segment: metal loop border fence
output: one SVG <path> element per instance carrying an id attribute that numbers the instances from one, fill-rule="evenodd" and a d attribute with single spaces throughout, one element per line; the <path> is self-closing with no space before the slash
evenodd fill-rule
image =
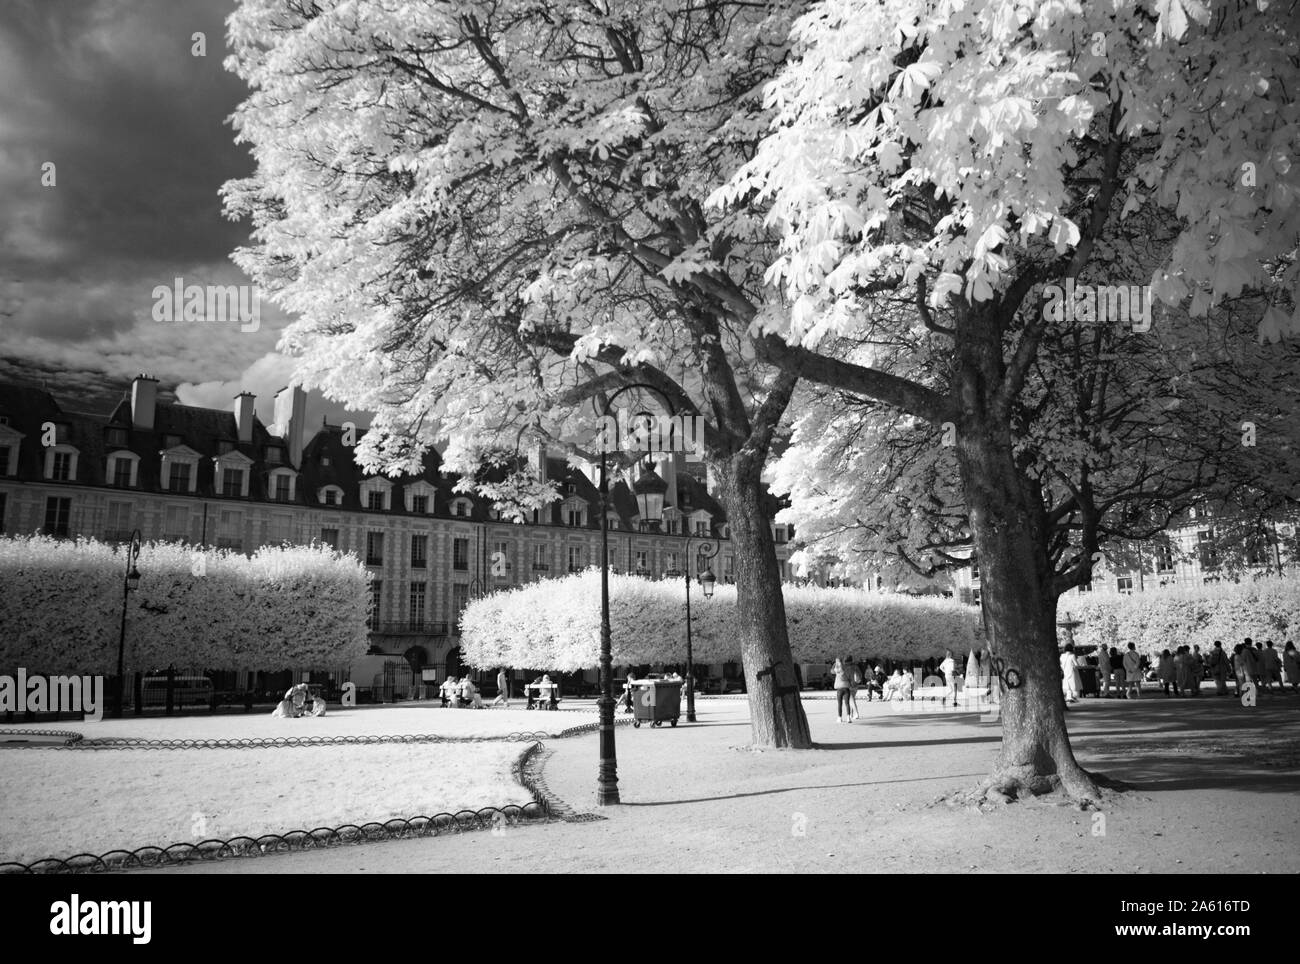
<path id="1" fill-rule="evenodd" d="M 128 738 L 87 740 L 79 732 L 59 730 L 0 730 L 0 740 L 7 736 L 66 736 L 64 744 L 28 744 L 0 743 L 0 749 L 29 748 L 45 750 L 278 748 L 348 744 L 526 742 L 532 743 L 512 764 L 512 777 L 533 797 L 531 803 L 410 817 L 260 835 L 175 843 L 165 847 L 147 846 L 131 850 L 118 849 L 102 854 L 79 853 L 65 858 L 49 857 L 28 864 L 16 861 L 0 863 L 0 875 L 69 874 L 107 872 L 173 866 L 238 857 L 254 857 L 400 839 L 411 839 L 556 821 L 576 822 L 602 819 L 597 815 L 576 813 L 549 790 L 542 776 L 546 739 L 565 738 L 597 731 L 600 723 L 594 721 L 551 734 L 538 731 L 493 737 L 443 737 L 438 735 L 314 737 L 237 740 L 151 740 Z M 626 719 L 615 719 L 616 726 L 631 722 Z"/>

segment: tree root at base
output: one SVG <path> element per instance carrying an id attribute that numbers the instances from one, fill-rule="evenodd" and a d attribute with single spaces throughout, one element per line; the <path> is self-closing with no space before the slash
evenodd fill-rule
<path id="1" fill-rule="evenodd" d="M 1130 785 L 1099 774 L 1091 774 L 1081 769 L 1068 780 L 1057 774 L 1043 774 L 1028 766 L 1002 768 L 974 787 L 941 795 L 930 806 L 942 804 L 984 810 L 1032 799 L 1048 804 L 1073 807 L 1079 810 L 1100 810 L 1104 803 L 1132 789 Z"/>

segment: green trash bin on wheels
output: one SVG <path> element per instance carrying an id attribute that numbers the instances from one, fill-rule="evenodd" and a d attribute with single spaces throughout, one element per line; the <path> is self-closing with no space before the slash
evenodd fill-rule
<path id="1" fill-rule="evenodd" d="M 667 678 L 652 674 L 645 679 L 633 681 L 634 691 L 633 695 L 634 717 L 633 726 L 638 727 L 644 722 L 649 722 L 651 726 L 657 727 L 666 721 L 675 728 L 680 717 L 681 691 L 685 681 L 680 678 Z"/>

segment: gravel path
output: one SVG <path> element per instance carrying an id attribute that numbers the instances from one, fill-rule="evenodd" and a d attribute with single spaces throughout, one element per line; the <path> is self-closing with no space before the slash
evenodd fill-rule
<path id="1" fill-rule="evenodd" d="M 965 713 L 898 714 L 875 702 L 855 724 L 838 725 L 830 701 L 804 701 L 819 749 L 807 752 L 747 750 L 750 735 L 745 701 L 700 700 L 699 725 L 617 730 L 622 806 L 603 811 L 603 820 L 510 828 L 506 832 L 387 843 L 167 870 L 180 873 L 514 871 L 537 868 L 539 855 L 550 855 L 546 867 L 562 871 L 712 872 L 877 871 L 924 872 L 1300 872 L 1300 697 L 1268 696 L 1253 710 L 1228 699 L 1114 701 L 1086 700 L 1069 710 L 1072 737 L 1083 765 L 1135 785 L 1100 815 L 1032 801 L 985 813 L 928 804 L 942 793 L 972 785 L 986 772 L 999 747 L 999 726 Z M 575 807 L 586 808 L 593 798 L 598 744 L 594 735 L 551 741 L 544 774 L 551 790 Z"/>

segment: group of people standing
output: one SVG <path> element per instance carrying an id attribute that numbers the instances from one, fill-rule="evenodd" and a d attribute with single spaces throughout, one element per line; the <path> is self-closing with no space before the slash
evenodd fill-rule
<path id="1" fill-rule="evenodd" d="M 1159 683 L 1166 697 L 1196 697 L 1200 695 L 1201 682 L 1208 677 L 1214 681 L 1217 695 L 1228 695 L 1228 679 L 1236 680 L 1236 695 L 1241 696 L 1247 681 L 1262 689 L 1270 689 L 1275 682 L 1280 690 L 1288 683 L 1295 689 L 1300 689 L 1300 655 L 1291 641 L 1280 654 L 1271 640 L 1259 644 L 1247 638 L 1229 654 L 1218 639 L 1204 655 L 1199 645 L 1184 645 L 1161 651 L 1153 664 L 1130 643 L 1122 658 L 1115 647 L 1098 649 L 1098 671 L 1102 697 L 1110 697 L 1113 681 L 1118 697 L 1138 698 L 1144 676 Z M 1078 659 L 1068 645 L 1060 659 L 1067 702 L 1073 702 L 1078 696 Z"/>

